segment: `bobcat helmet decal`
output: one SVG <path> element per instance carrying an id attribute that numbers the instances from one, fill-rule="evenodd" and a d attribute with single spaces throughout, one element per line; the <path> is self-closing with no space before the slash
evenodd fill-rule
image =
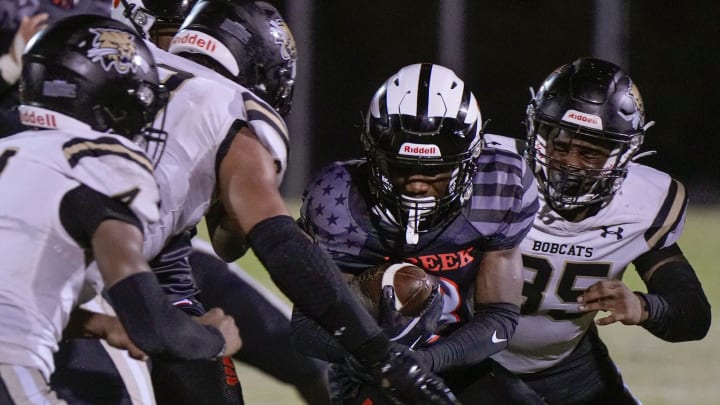
<path id="1" fill-rule="evenodd" d="M 148 63 L 138 54 L 133 35 L 126 32 L 112 29 L 100 28 L 96 29 L 92 28 L 88 30 L 95 35 L 91 47 L 87 52 L 87 56 L 94 62 L 100 62 L 104 70 L 109 72 L 112 69 L 121 74 L 126 74 L 130 72 L 136 72 L 139 67 L 146 73 L 149 68 Z"/>
<path id="2" fill-rule="evenodd" d="M 284 21 L 280 19 L 270 20 L 269 22 L 271 29 L 271 34 L 275 39 L 275 44 L 280 45 L 281 51 L 281 57 L 286 60 L 296 59 L 297 50 L 294 38 L 291 32 Z"/>

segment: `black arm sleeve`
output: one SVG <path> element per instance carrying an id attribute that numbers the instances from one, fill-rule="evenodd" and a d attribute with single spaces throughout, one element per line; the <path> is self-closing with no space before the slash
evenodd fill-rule
<path id="1" fill-rule="evenodd" d="M 648 281 L 644 279 L 648 289 L 648 294 L 639 293 L 646 302 L 649 318 L 640 325 L 656 336 L 670 342 L 677 342 L 703 339 L 708 332 L 711 321 L 711 308 L 700 282 L 693 268 L 685 258 L 676 244 L 662 250 L 649 252 L 637 259 L 634 263 L 642 277 L 655 264 L 665 260 L 652 274 Z"/>
<path id="2" fill-rule="evenodd" d="M 307 356 L 334 363 L 343 363 L 347 353 L 337 340 L 333 338 L 330 334 L 317 323 L 300 312 L 294 307 L 291 322 L 293 346 L 301 353 Z"/>
<path id="3" fill-rule="evenodd" d="M 449 336 L 438 343 L 423 350 L 432 362 L 431 371 L 436 372 L 441 372 L 455 367 L 476 364 L 507 347 L 508 342 L 514 333 L 520 314 L 520 308 L 516 305 L 508 303 L 494 303 L 490 304 L 476 304 L 473 319 L 463 325 Z"/>
<path id="4" fill-rule="evenodd" d="M 97 228 L 104 220 L 111 219 L 119 220 L 135 226 L 142 232 L 143 228 L 136 216 L 126 204 L 96 191 L 84 185 L 80 185 L 66 193 L 62 198 L 59 209 L 61 223 L 70 236 L 82 247 L 88 250 L 91 246 L 91 239 Z"/>
<path id="5" fill-rule="evenodd" d="M 273 281 L 286 296 L 306 315 L 316 321 L 364 364 L 373 364 L 386 357 L 389 352 L 389 341 L 367 310 L 356 300 L 347 284 L 343 281 L 340 271 L 328 255 L 303 232 L 291 217 L 282 215 L 265 219 L 253 227 L 247 236 L 248 242 L 261 262 L 268 271 Z"/>
<path id="6" fill-rule="evenodd" d="M 105 291 L 104 294 L 112 306 L 131 340 L 145 353 L 163 358 L 188 360 L 207 359 L 216 357 L 222 353 L 225 343 L 222 333 L 214 327 L 197 323 L 179 309 L 173 306 L 162 292 L 154 275 L 150 272 L 140 272 L 124 278 Z"/>

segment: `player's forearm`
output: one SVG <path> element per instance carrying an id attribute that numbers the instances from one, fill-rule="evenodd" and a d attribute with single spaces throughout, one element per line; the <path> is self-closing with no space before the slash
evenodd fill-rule
<path id="1" fill-rule="evenodd" d="M 339 270 L 330 257 L 315 244 L 297 225 L 290 216 L 280 215 L 261 221 L 248 233 L 248 242 L 259 259 L 268 271 L 273 281 L 304 314 L 316 321 L 342 344 L 346 349 L 364 362 L 374 363 L 388 354 L 389 342 L 368 312 L 357 301 L 343 279 Z"/>
<path id="2" fill-rule="evenodd" d="M 189 360 L 214 358 L 221 354 L 226 343 L 219 330 L 213 327 L 199 324 L 171 304 L 160 288 L 154 275 L 148 271 L 134 274 L 119 281 L 105 291 L 107 297 L 131 340 L 145 353 L 167 358 Z"/>
<path id="3" fill-rule="evenodd" d="M 693 269 L 685 260 L 667 263 L 656 269 L 647 283 L 649 294 L 640 294 L 645 300 L 648 317 L 641 325 L 655 336 L 667 341 L 676 342 L 702 339 L 707 334 L 711 321 L 710 305 L 705 295 L 702 287 Z"/>
<path id="4" fill-rule="evenodd" d="M 341 363 L 345 361 L 347 352 L 332 336 L 315 321 L 307 317 L 296 309 L 294 309 L 291 317 L 292 339 L 293 345 L 301 353 L 307 356 L 334 363 Z"/>
<path id="5" fill-rule="evenodd" d="M 519 319 L 520 309 L 517 305 L 508 303 L 497 303 L 493 304 L 476 304 L 474 318 L 458 329 L 451 335 L 440 342 L 424 350 L 431 360 L 431 371 L 440 372 L 457 367 L 476 364 L 486 359 L 490 356 L 506 348 L 509 340 L 513 335 Z"/>

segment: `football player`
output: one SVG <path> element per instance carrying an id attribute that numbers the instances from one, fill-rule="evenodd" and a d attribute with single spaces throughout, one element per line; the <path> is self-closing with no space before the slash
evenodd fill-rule
<path id="1" fill-rule="evenodd" d="M 515 329 L 520 310 L 522 265 L 518 245 L 531 226 L 538 204 L 533 175 L 519 155 L 505 151 L 483 148 L 483 124 L 479 106 L 472 92 L 454 72 L 440 65 L 424 63 L 403 67 L 381 86 L 372 99 L 361 136 L 367 158 L 335 163 L 325 168 L 307 188 L 303 200 L 301 219 L 318 244 L 332 256 L 344 274 L 351 278 L 380 263 L 408 261 L 441 279 L 442 313 L 435 335 L 427 341 L 414 342 L 415 355 L 432 370 L 439 373 L 463 403 L 508 403 L 514 400 L 539 400 L 502 397 L 502 381 L 483 385 L 482 380 L 502 371 L 487 357 L 505 348 Z M 361 382 L 362 368 L 358 370 L 352 358 L 296 311 L 293 315 L 295 342 L 309 355 L 342 365 L 331 369 L 331 386 L 349 377 Z M 333 396 L 344 403 L 388 403 L 386 398 L 355 384 L 338 384 Z M 384 291 L 392 301 L 392 286 Z"/>
<path id="2" fill-rule="evenodd" d="M 288 26 L 276 8 L 265 2 L 256 2 L 257 8 L 234 9 L 228 2 L 203 2 L 186 20 L 169 45 L 169 51 L 206 66 L 250 90 L 269 104 L 284 117 L 290 110 L 295 81 L 296 53 L 294 38 Z M 320 405 L 329 401 L 326 380 L 326 363 L 301 355 L 290 343 L 290 329 L 289 312 L 285 305 L 279 308 L 273 302 L 278 300 L 264 289 L 258 289 L 256 283 L 249 283 L 247 277 L 240 277 L 242 270 L 224 263 L 205 249 L 195 248 L 190 257 L 193 275 L 200 289 L 203 304 L 210 307 L 220 306 L 230 313 L 242 327 L 243 348 L 232 358 L 252 365 L 283 382 L 293 384 L 307 403 Z M 248 33 L 241 39 L 221 28 L 227 15 L 236 15 L 234 22 Z M 206 217 L 210 230 L 217 229 L 217 210 L 213 209 Z M 228 58 L 216 49 L 218 44 L 227 48 L 234 57 Z M 281 363 L 277 363 L 276 358 L 286 359 Z M 219 232 L 215 232 L 212 236 L 217 239 Z M 244 11 L 239 16 L 236 10 Z"/>
<path id="3" fill-rule="evenodd" d="M 639 325 L 663 340 L 674 342 L 702 339 L 707 333 L 711 318 L 710 307 L 696 274 L 677 243 L 683 230 L 688 200 L 684 186 L 664 172 L 634 162 L 651 122 L 646 122 L 643 102 L 636 84 L 624 70 L 612 63 L 595 58 L 582 58 L 558 68 L 547 77 L 527 107 L 527 144 L 489 135 L 485 137 L 490 147 L 523 149 L 538 182 L 541 206 L 531 230 L 521 245 L 524 268 L 524 277 L 522 314 L 515 334 L 507 349 L 493 358 L 520 377 L 552 404 L 636 404 L 598 335 L 597 326 L 620 322 L 626 325 Z M 632 291 L 621 281 L 624 271 L 632 263 L 647 287 L 647 293 Z"/>
<path id="4" fill-rule="evenodd" d="M 192 61 L 166 52 L 147 42 L 160 68 L 161 77 L 171 94 L 163 122 L 169 135 L 166 150 L 156 168 L 162 202 L 159 225 L 146 228 L 145 255 L 153 258 L 153 269 L 176 304 L 191 312 L 202 313 L 203 309 L 195 298 L 197 291 L 189 270 L 187 254 L 193 229 L 212 205 L 213 218 L 219 219 L 210 229 L 214 249 L 224 260 L 233 260 L 243 254 L 247 246 L 252 247 L 278 287 L 296 304 L 338 337 L 344 346 L 373 371 L 376 382 L 391 381 L 388 389 L 411 402 L 450 402 L 454 399 L 442 382 L 417 364 L 404 348 L 391 344 L 377 324 L 354 299 L 340 278 L 333 262 L 310 241 L 289 215 L 277 187 L 286 168 L 288 132 L 282 117 L 269 105 L 246 88 Z M 163 363 L 156 361 L 153 365 L 153 384 L 165 381 L 185 381 L 180 384 L 169 384 L 156 394 L 159 402 L 190 403 L 234 403 L 242 400 L 237 379 L 233 372 L 223 378 L 220 389 L 212 389 L 213 379 L 201 371 L 202 364 Z M 168 32 L 167 27 L 177 22 L 188 2 L 164 0 L 118 0 L 113 3 L 113 16 L 162 43 L 160 37 Z M 258 13 L 266 12 L 258 5 L 221 1 L 231 14 L 221 15 L 221 28 L 230 35 L 244 37 L 248 32 L 236 28 L 235 20 L 254 7 Z M 218 43 L 217 50 L 231 56 L 223 44 Z M 200 9 L 216 2 L 202 2 L 195 5 Z M 226 361 L 221 369 L 230 370 L 233 364 Z"/>
<path id="5" fill-rule="evenodd" d="M 121 23 L 103 17 L 77 16 L 58 22 L 34 37 L 24 55 L 20 89 L 22 124 L 35 128 L 0 141 L 0 253 L 4 259 L 0 271 L 0 404 L 30 403 L 65 404 L 47 385 L 54 368 L 52 355 L 76 305 L 88 297 L 82 289 L 85 279 L 101 279 L 103 293 L 112 304 L 118 317 L 87 317 L 80 312 L 81 333 L 106 338 L 109 344 L 129 349 L 136 358 L 148 355 L 179 359 L 209 359 L 236 352 L 241 346 L 233 319 L 217 308 L 195 321 L 169 303 L 142 254 L 143 226 L 158 220 L 159 191 L 153 173 L 153 164 L 142 147 L 159 140 L 150 126 L 157 112 L 165 107 L 166 99 L 153 58 L 142 39 Z M 88 263 L 96 260 L 99 274 L 89 274 Z"/>

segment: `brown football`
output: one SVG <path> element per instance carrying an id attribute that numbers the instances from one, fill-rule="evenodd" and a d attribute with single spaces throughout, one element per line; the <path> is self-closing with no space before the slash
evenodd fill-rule
<path id="1" fill-rule="evenodd" d="M 351 285 L 358 294 L 362 302 L 377 319 L 378 315 L 378 307 L 382 288 L 386 285 L 392 285 L 395 290 L 395 304 L 397 310 L 405 316 L 419 316 L 433 290 L 439 281 L 436 277 L 425 272 L 421 267 L 408 263 L 398 263 L 394 264 L 386 263 L 371 268 L 352 279 Z"/>

